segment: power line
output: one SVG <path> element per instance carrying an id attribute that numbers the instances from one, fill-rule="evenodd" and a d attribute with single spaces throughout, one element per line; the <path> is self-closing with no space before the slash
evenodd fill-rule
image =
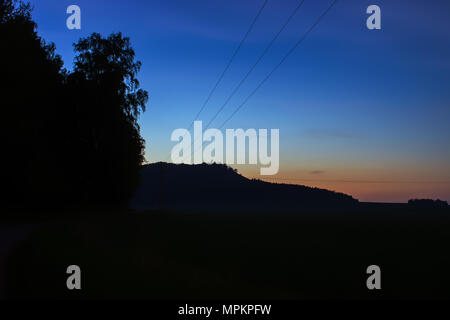
<path id="1" fill-rule="evenodd" d="M 195 117 L 190 126 L 188 130 L 188 131 L 191 129 L 194 122 L 199 116 L 206 106 L 210 99 L 213 94 L 222 80 L 225 74 L 231 65 L 237 54 L 249 35 L 255 24 L 262 12 L 268 1 L 269 0 L 265 0 L 251 24 L 232 56 L 226 66 L 222 73 L 216 82 L 214 86 L 207 97 L 201 108 Z"/>
<path id="2" fill-rule="evenodd" d="M 232 98 L 237 92 L 256 67 L 267 53 L 283 31 L 298 11 L 302 6 L 305 0 L 302 0 L 292 12 L 276 34 L 265 48 L 253 65 L 227 98 L 223 104 L 214 115 L 208 123 L 205 128 L 205 130 L 208 129 L 211 124 L 222 111 Z M 195 151 L 194 149 L 190 157 Z M 195 147 L 195 141 L 194 144 Z"/>
<path id="3" fill-rule="evenodd" d="M 295 8 L 288 18 L 277 33 L 272 39 L 250 69 L 235 88 L 226 100 L 225 102 L 219 109 L 207 125 L 206 128 L 211 124 L 224 108 L 239 89 L 253 71 L 262 59 L 270 49 L 279 36 L 292 19 L 303 4 L 305 0 L 302 0 L 299 5 Z"/>
<path id="4" fill-rule="evenodd" d="M 230 67 L 235 58 L 246 40 L 260 16 L 268 1 L 269 0 L 265 0 L 259 9 L 257 14 L 241 40 L 238 46 L 229 60 L 226 66 L 217 80 L 200 109 L 197 113 L 190 125 L 188 131 L 191 130 L 195 120 L 196 120 L 205 108 L 214 93 L 221 82 L 224 76 Z M 168 159 L 170 156 L 170 152 L 169 154 Z"/>
<path id="5" fill-rule="evenodd" d="M 450 181 L 446 181 L 420 180 L 407 180 L 403 181 L 399 180 L 358 180 L 336 179 L 332 180 L 324 179 L 313 179 L 291 178 L 275 178 L 263 177 L 259 179 L 289 181 L 300 181 L 311 182 L 344 183 L 362 183 L 387 184 L 391 183 L 406 184 L 422 184 L 420 183 L 429 184 L 446 184 L 450 183 Z"/>
<path id="6" fill-rule="evenodd" d="M 281 65 L 295 50 L 303 41 L 308 35 L 326 15 L 332 8 L 336 4 L 337 0 L 334 0 L 332 3 L 322 14 L 315 22 L 305 33 L 294 45 L 281 60 L 267 75 L 258 85 L 246 98 L 234 111 L 223 123 L 219 128 L 220 129 L 244 106 L 247 102 L 259 89 L 271 76 Z"/>

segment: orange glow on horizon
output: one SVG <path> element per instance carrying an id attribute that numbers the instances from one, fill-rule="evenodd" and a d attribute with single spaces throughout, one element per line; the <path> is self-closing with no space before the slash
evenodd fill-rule
<path id="1" fill-rule="evenodd" d="M 344 193 L 352 196 L 360 201 L 369 202 L 406 202 L 410 199 L 419 198 L 442 199 L 440 200 L 450 201 L 450 180 L 436 174 L 428 173 L 420 173 L 405 169 L 401 170 L 394 170 L 394 168 L 381 168 L 368 170 L 359 168 L 352 169 L 346 168 L 337 168 L 322 170 L 281 170 L 277 175 L 271 176 L 261 176 L 255 167 L 243 166 L 232 166 L 238 169 L 238 172 L 247 177 L 263 180 L 268 182 L 303 185 L 311 187 L 315 187 Z"/>

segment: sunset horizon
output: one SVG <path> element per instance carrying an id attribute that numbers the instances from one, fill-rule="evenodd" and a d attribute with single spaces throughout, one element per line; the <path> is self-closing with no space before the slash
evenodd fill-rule
<path id="1" fill-rule="evenodd" d="M 219 1 L 212 10 L 202 2 L 186 6 L 183 1 L 146 3 L 137 1 L 126 12 L 119 1 L 103 2 L 78 1 L 85 10 L 81 31 L 54 27 L 66 18 L 60 15 L 69 2 L 40 1 L 36 2 L 32 17 L 37 21 L 39 34 L 56 45 L 56 53 L 61 54 L 66 68 L 71 69 L 73 58 L 72 43 L 94 31 L 103 35 L 120 30 L 135 46 L 137 58 L 143 62 L 140 79 L 141 86 L 150 92 L 149 106 L 139 121 L 146 144 L 146 160 L 151 163 L 166 161 L 175 143 L 170 140 L 171 133 L 178 128 L 188 128 L 194 120 L 213 121 L 209 127 L 216 128 L 230 116 L 234 116 L 223 129 L 275 128 L 280 130 L 280 168 L 276 176 L 266 177 L 281 183 L 289 178 L 298 183 L 348 193 L 363 201 L 405 202 L 412 198 L 437 198 L 450 201 L 450 148 L 446 148 L 450 135 L 448 123 L 450 94 L 445 88 L 450 85 L 448 61 L 443 58 L 450 50 L 448 43 L 450 24 L 439 7 L 418 2 L 403 4 L 380 0 L 379 6 L 384 7 L 383 26 L 380 31 L 366 29 L 365 2 L 339 1 L 327 15 L 237 113 L 233 111 L 260 82 L 327 7 L 329 3 L 307 1 L 293 14 L 300 1 L 268 2 L 255 23 L 242 46 L 197 118 L 195 116 L 229 61 L 264 1 L 250 1 L 240 4 L 239 9 Z M 229 101 L 230 94 L 280 29 L 291 13 L 292 17 L 255 68 Z M 245 177 L 258 178 L 255 172 L 260 166 L 236 166 Z"/>
<path id="2" fill-rule="evenodd" d="M 102 317 L 124 301 L 135 300 L 145 311 L 127 307 L 126 315 L 144 314 L 156 319 L 298 318 L 308 305 L 315 314 L 354 301 L 373 312 L 381 302 L 401 301 L 402 314 L 409 299 L 415 306 L 422 300 L 438 302 L 450 300 L 450 122 L 450 1 L 402 0 L 191 0 L 0 0 L 0 69 L 2 73 L 0 130 L 2 134 L 0 225 L 0 300 L 13 300 L 22 306 L 32 300 L 55 308 L 62 301 L 101 300 Z M 105 308 L 109 299 L 115 307 Z"/>

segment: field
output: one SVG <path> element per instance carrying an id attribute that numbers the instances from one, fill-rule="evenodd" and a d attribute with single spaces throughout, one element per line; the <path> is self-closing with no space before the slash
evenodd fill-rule
<path id="1" fill-rule="evenodd" d="M 295 215 L 276 213 L 263 215 L 222 213 L 210 214 L 180 214 L 165 212 L 126 212 L 109 216 L 94 216 L 87 218 L 65 218 L 40 224 L 8 258 L 6 296 L 14 298 L 66 298 L 227 299 L 359 299 L 450 298 L 450 256 L 448 248 L 450 237 L 450 213 L 444 210 L 429 212 L 425 210 L 413 211 L 404 206 L 399 209 L 367 205 L 351 212 L 301 212 Z M 69 291 L 66 287 L 66 267 L 74 264 L 81 267 L 82 289 Z M 381 290 L 368 290 L 366 286 L 366 267 L 374 264 L 381 267 Z"/>

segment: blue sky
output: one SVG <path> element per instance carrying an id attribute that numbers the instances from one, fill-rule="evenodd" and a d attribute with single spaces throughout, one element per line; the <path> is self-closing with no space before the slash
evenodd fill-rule
<path id="1" fill-rule="evenodd" d="M 450 199 L 450 168 L 450 3 L 446 1 L 370 1 L 340 0 L 308 37 L 228 124 L 227 128 L 280 128 L 280 171 L 275 178 L 296 178 L 297 182 L 347 192 L 362 200 L 375 201 L 404 201 L 413 196 Z M 105 35 L 120 31 L 130 38 L 138 58 L 144 64 L 138 77 L 143 88 L 149 91 L 150 98 L 147 111 L 140 119 L 143 135 L 147 142 L 146 155 L 150 162 L 165 160 L 174 144 L 169 140 L 173 129 L 188 128 L 264 0 L 245 1 L 181 0 L 151 1 L 135 0 L 69 1 L 33 0 L 34 9 L 33 18 L 38 24 L 38 32 L 45 40 L 54 42 L 65 63 L 66 68 L 71 69 L 74 55 L 72 44 L 95 31 Z M 198 120 L 209 121 L 300 1 L 288 0 L 269 0 L 254 28 L 219 87 Z M 262 61 L 212 125 L 217 128 L 234 110 L 327 7 L 332 0 L 307 0 Z M 82 14 L 82 30 L 66 29 L 66 8 L 73 3 L 80 6 Z M 367 30 L 365 9 L 373 3 L 381 8 L 381 30 Z M 247 176 L 257 176 L 257 168 L 244 166 L 237 168 Z"/>

